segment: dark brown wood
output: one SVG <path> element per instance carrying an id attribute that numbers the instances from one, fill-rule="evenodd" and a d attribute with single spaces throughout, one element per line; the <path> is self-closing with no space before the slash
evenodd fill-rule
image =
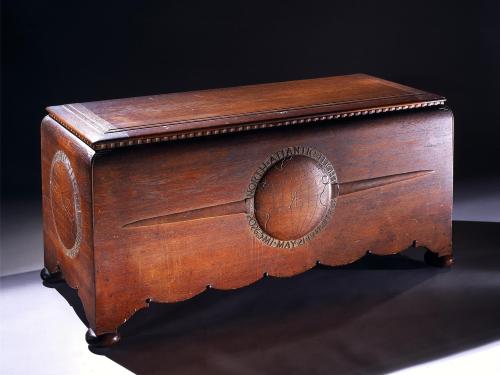
<path id="1" fill-rule="evenodd" d="M 58 270 L 54 272 L 49 272 L 47 268 L 44 267 L 41 271 L 40 274 L 41 279 L 43 280 L 44 284 L 49 285 L 58 283 L 64 280 L 62 273 Z"/>
<path id="2" fill-rule="evenodd" d="M 53 120 L 47 117 L 42 121 L 41 132 L 43 230 L 44 244 L 44 258 L 45 268 L 51 273 L 61 270 L 66 281 L 72 287 L 78 290 L 89 324 L 95 326 L 95 299 L 93 237 L 92 174 L 92 162 L 95 152 Z M 65 233 L 68 229 L 72 233 Z"/>
<path id="3" fill-rule="evenodd" d="M 151 301 L 172 302 L 189 299 L 209 287 L 234 290 L 267 276 L 291 276 L 312 268 L 317 263 L 333 266 L 353 262 L 368 252 L 381 255 L 397 253 L 416 242 L 432 251 L 444 266 L 451 262 L 451 241 L 453 114 L 442 105 L 444 98 L 363 75 L 350 76 L 179 94 L 91 103 L 76 107 L 97 129 L 103 118 L 108 124 L 97 133 L 80 119 L 67 114 L 62 107 L 52 108 L 42 124 L 42 156 L 45 262 L 48 273 L 60 269 L 69 285 L 78 289 L 94 336 L 115 335 L 119 326 Z M 222 132 L 206 137 L 204 131 L 235 128 L 232 132 Z M 172 138 L 186 131 L 196 132 L 197 136 Z M 279 121 L 283 126 L 260 126 Z M 250 129 L 240 128 L 241 123 L 253 124 Z M 113 137 L 127 135 L 122 142 Z"/>
<path id="4" fill-rule="evenodd" d="M 93 149 L 105 149 L 128 146 L 134 144 L 151 143 L 210 135 L 239 132 L 258 128 L 308 124 L 351 116 L 361 116 L 386 111 L 402 110 L 442 104 L 445 99 L 440 96 L 363 74 L 227 88 L 83 103 L 78 103 L 48 107 L 49 114 Z"/>
<path id="5" fill-rule="evenodd" d="M 103 348 L 112 346 L 119 342 L 121 337 L 117 332 L 109 333 L 98 335 L 95 334 L 93 330 L 89 328 L 86 333 L 85 338 L 90 347 L 99 348 Z"/>
<path id="6" fill-rule="evenodd" d="M 326 208 L 325 199 L 330 199 L 333 189 L 336 195 L 345 195 L 419 177 L 435 171 L 420 171 L 410 172 L 364 180 L 342 183 L 333 183 L 326 192 L 320 174 L 315 182 L 313 178 L 308 180 L 303 178 L 310 172 L 319 172 L 313 167 L 309 169 L 305 168 L 304 173 L 296 173 L 294 182 L 290 182 L 289 175 L 285 184 L 279 184 L 279 199 L 283 200 L 285 196 L 290 197 L 290 201 L 277 206 L 274 201 L 276 192 L 266 199 L 266 194 L 270 189 L 265 187 L 274 188 L 271 175 L 271 182 L 267 172 L 259 189 L 262 194 L 257 194 L 257 199 L 255 203 L 255 212 L 260 222 L 266 222 L 266 227 L 269 222 L 271 210 L 287 210 L 293 206 L 298 207 L 299 203 L 297 199 L 297 185 L 313 180 L 312 187 L 318 189 L 313 196 L 309 196 L 306 202 L 301 201 L 301 207 L 307 211 L 311 205 L 317 204 Z M 202 219 L 244 213 L 250 213 L 250 203 L 248 198 L 240 201 L 225 203 L 219 205 L 194 209 L 187 211 L 157 216 L 136 221 L 126 224 L 122 227 L 132 228 Z M 294 228 L 294 221 L 290 217 L 284 219 L 280 217 L 278 225 L 290 225 Z M 303 216 L 299 209 L 292 213 L 296 219 Z M 272 172 L 279 171 L 283 173 L 285 169 L 282 165 L 280 168 L 273 168 Z M 310 194 L 309 186 L 298 188 Z M 271 208 L 261 207 L 267 204 L 274 206 Z M 292 186 L 296 190 L 288 191 Z"/>

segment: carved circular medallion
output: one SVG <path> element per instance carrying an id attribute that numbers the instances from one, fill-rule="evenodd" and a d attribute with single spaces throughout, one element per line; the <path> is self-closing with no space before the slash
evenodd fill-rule
<path id="1" fill-rule="evenodd" d="M 59 239 L 65 250 L 67 256 L 74 258 L 78 253 L 81 241 L 82 234 L 81 227 L 81 211 L 79 194 L 76 179 L 70 162 L 66 154 L 62 151 L 57 151 L 52 160 L 50 175 L 50 199 L 52 211 L 53 222 Z"/>
<path id="2" fill-rule="evenodd" d="M 310 240 L 326 226 L 335 208 L 336 200 L 338 194 L 336 173 L 332 165 L 322 153 L 310 147 L 297 146 L 285 148 L 273 154 L 262 164 L 253 177 L 247 191 L 248 217 L 249 224 L 256 237 L 268 245 L 273 247 L 290 248 L 299 246 Z"/>

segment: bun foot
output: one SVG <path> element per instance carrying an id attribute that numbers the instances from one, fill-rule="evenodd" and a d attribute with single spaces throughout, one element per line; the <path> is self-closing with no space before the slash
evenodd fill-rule
<path id="1" fill-rule="evenodd" d="M 61 272 L 57 271 L 53 273 L 49 272 L 47 268 L 43 268 L 40 273 L 40 276 L 44 283 L 44 284 L 48 285 L 63 281 L 63 277 Z"/>
<path id="2" fill-rule="evenodd" d="M 117 332 L 113 333 L 108 333 L 100 335 L 96 335 L 93 330 L 89 328 L 85 336 L 85 338 L 90 347 L 97 348 L 102 348 L 109 347 L 115 344 L 120 340 L 120 336 Z"/>
<path id="3" fill-rule="evenodd" d="M 437 267 L 451 267 L 454 263 L 454 259 L 452 255 L 448 255 L 440 256 L 437 254 L 429 250 L 427 250 L 424 257 L 426 264 Z"/>

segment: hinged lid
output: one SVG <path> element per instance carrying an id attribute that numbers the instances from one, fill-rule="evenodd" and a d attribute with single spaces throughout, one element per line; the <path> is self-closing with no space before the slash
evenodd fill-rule
<path id="1" fill-rule="evenodd" d="M 226 88 L 82 103 L 48 107 L 49 115 L 91 147 L 98 150 L 146 143 L 150 143 L 279 126 L 310 124 L 320 121 L 392 111 L 404 110 L 445 104 L 443 97 L 363 74 Z"/>

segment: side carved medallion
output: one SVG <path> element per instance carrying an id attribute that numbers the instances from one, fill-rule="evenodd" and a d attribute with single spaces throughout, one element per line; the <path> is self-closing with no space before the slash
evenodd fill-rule
<path id="1" fill-rule="evenodd" d="M 333 166 L 327 158 L 319 151 L 310 147 L 296 146 L 286 148 L 278 151 L 269 156 L 256 171 L 248 187 L 247 194 L 247 219 L 252 231 L 256 237 L 267 245 L 280 248 L 292 248 L 302 245 L 316 236 L 328 223 L 334 211 L 338 194 L 337 183 L 337 177 Z"/>
<path id="2" fill-rule="evenodd" d="M 65 153 L 59 150 L 55 153 L 51 163 L 50 178 L 50 200 L 53 220 L 56 232 L 60 242 L 64 248 L 66 255 L 71 258 L 77 257 L 82 239 L 81 214 L 81 208 L 80 199 L 77 182 L 70 161 Z"/>

